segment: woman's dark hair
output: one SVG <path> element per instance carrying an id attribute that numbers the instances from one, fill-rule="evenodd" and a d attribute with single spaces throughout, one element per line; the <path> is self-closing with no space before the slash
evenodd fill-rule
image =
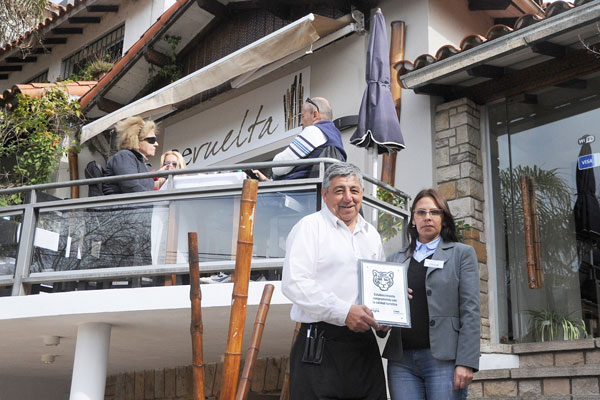
<path id="1" fill-rule="evenodd" d="M 411 208 L 411 214 L 408 226 L 406 230 L 406 236 L 409 243 L 409 253 L 413 254 L 416 247 L 416 241 L 418 238 L 418 232 L 414 223 L 414 207 L 423 197 L 431 197 L 443 212 L 442 219 L 442 223 L 441 236 L 444 241 L 449 242 L 457 242 L 458 238 L 456 232 L 456 226 L 447 202 L 441 194 L 436 189 L 430 188 L 422 190 L 416 195 Z"/>

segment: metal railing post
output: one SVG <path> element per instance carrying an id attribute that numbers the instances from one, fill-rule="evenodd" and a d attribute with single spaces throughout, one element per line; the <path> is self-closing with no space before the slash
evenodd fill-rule
<path id="1" fill-rule="evenodd" d="M 26 295 L 24 284 L 23 286 L 23 279 L 29 277 L 30 267 L 33 249 L 33 243 L 34 235 L 37 219 L 37 214 L 35 209 L 36 197 L 36 191 L 31 189 L 28 203 L 24 211 L 20 237 L 19 242 L 19 246 L 15 268 L 14 281 L 12 291 L 12 296 Z"/>

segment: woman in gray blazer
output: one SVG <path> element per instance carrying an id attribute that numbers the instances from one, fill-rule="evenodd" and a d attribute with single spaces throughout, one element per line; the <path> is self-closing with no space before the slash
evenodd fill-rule
<path id="1" fill-rule="evenodd" d="M 388 360 L 388 381 L 392 400 L 405 399 L 428 399 L 432 400 L 449 399 L 466 399 L 468 386 L 479 366 L 480 348 L 480 322 L 478 261 L 473 247 L 458 242 L 455 224 L 446 201 L 436 189 L 425 189 L 418 193 L 414 200 L 407 233 L 409 247 L 391 255 L 387 261 L 409 264 L 408 275 L 408 286 L 413 290 L 410 304 L 411 318 L 411 329 L 393 328 L 383 354 Z"/>

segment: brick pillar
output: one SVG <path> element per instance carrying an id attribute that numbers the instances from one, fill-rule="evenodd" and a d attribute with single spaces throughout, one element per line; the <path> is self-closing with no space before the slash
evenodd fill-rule
<path id="1" fill-rule="evenodd" d="M 478 106 L 469 99 L 463 98 L 447 103 L 441 104 L 436 108 L 435 123 L 435 160 L 438 188 L 444 197 L 448 200 L 450 208 L 456 221 L 462 221 L 470 225 L 470 229 L 464 233 L 464 243 L 474 246 L 479 262 L 482 330 L 481 335 L 482 343 L 490 343 L 490 331 L 488 297 L 488 274 L 483 215 L 484 205 L 484 196 L 481 142 L 481 137 Z"/>

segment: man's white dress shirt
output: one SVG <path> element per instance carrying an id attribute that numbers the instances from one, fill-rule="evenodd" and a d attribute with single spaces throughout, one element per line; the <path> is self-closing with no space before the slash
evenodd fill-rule
<path id="1" fill-rule="evenodd" d="M 381 260 L 385 259 L 381 238 L 376 229 L 359 215 L 357 223 L 353 232 L 324 205 L 322 210 L 305 217 L 294 226 L 286 241 L 286 253 L 282 277 L 282 293 L 293 302 L 290 315 L 292 320 L 307 323 L 323 321 L 339 326 L 343 326 L 351 305 L 360 304 L 358 259 Z"/>

